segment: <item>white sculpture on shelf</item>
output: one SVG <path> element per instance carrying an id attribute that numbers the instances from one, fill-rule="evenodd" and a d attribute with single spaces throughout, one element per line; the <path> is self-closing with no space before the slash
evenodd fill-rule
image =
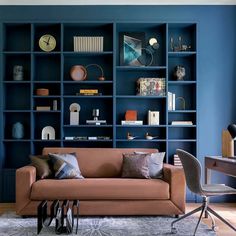
<path id="1" fill-rule="evenodd" d="M 70 112 L 70 125 L 79 125 L 79 117 L 80 105 L 77 103 L 72 103 L 69 108 Z"/>
<path id="2" fill-rule="evenodd" d="M 42 140 L 55 140 L 55 129 L 51 126 L 47 126 L 43 128 L 42 131 Z"/>

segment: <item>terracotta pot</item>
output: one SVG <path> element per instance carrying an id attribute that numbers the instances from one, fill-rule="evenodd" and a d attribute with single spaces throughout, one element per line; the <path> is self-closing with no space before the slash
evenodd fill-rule
<path id="1" fill-rule="evenodd" d="M 41 96 L 45 96 L 49 95 L 49 89 L 44 88 L 40 88 L 36 90 L 36 95 Z"/>

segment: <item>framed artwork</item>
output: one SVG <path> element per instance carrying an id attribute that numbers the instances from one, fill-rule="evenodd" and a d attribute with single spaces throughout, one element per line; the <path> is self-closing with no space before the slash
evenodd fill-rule
<path id="1" fill-rule="evenodd" d="M 131 33 L 122 32 L 119 36 L 119 43 L 120 61 L 120 65 L 123 66 L 142 66 L 138 59 L 142 54 L 142 48 L 146 46 L 144 45 L 145 41 L 145 33 L 141 32 L 137 32 Z"/>

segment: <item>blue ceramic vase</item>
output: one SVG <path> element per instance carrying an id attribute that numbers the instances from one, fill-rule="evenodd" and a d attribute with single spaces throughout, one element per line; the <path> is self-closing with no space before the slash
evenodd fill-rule
<path id="1" fill-rule="evenodd" d="M 22 123 L 18 122 L 17 121 L 14 125 L 13 123 L 12 132 L 12 137 L 16 139 L 22 139 L 24 136 L 24 127 Z"/>

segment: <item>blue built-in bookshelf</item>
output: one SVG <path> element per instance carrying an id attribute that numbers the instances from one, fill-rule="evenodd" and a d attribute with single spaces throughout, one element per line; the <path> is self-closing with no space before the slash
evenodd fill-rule
<path id="1" fill-rule="evenodd" d="M 1 170 L 10 176 L 14 176 L 15 169 L 25 165 L 29 164 L 29 154 L 40 154 L 43 147 L 49 146 L 64 147 L 109 147 L 124 148 L 129 147 L 136 148 L 145 147 L 156 148 L 166 153 L 165 163 L 173 163 L 173 156 L 177 148 L 182 148 L 197 156 L 198 125 L 197 112 L 197 25 L 193 23 L 172 23 L 162 22 L 158 23 L 106 22 L 59 22 L 24 22 L 18 23 L 6 22 L 2 24 L 1 67 L 1 121 Z M 157 38 L 159 45 L 158 50 L 154 52 L 152 64 L 147 66 L 125 66 L 120 62 L 122 54 L 120 35 L 126 33 L 132 35 L 143 34 L 142 48 L 146 48 L 150 38 Z M 140 78 L 165 78 L 166 90 L 166 96 L 144 96 L 136 95 L 136 81 Z M 104 36 L 104 50 L 100 52 L 74 52 L 73 41 L 73 36 Z M 96 63 L 102 67 L 106 81 L 98 81 L 100 71 L 95 67 L 88 68 L 88 79 L 83 81 L 73 81 L 70 76 L 70 70 L 73 65 L 87 65 Z M 44 52 L 39 48 L 38 39 L 45 34 L 50 34 L 54 36 L 57 42 L 56 47 L 52 52 Z M 138 110 L 138 120 L 143 120 L 143 125 L 120 125 L 127 110 Z M 176 110 L 168 111 L 168 92 L 174 93 L 178 97 L 183 97 L 185 101 L 185 110 L 176 104 Z M 79 103 L 81 107 L 79 125 L 70 125 L 69 107 L 71 103 Z M 100 110 L 100 119 L 106 120 L 107 124 L 98 126 L 86 125 L 86 120 L 93 119 L 91 111 L 95 108 Z M 12 125 L 19 121 L 24 125 L 24 136 L 21 140 L 12 138 Z M 46 126 L 54 126 L 56 133 L 55 140 L 41 140 L 41 131 Z M 149 110 L 160 112 L 160 125 L 148 125 L 147 118 Z M 13 80 L 13 69 L 14 65 L 22 65 L 24 69 L 24 80 L 20 81 Z M 105 136 L 111 138 L 102 140 L 64 140 L 69 136 Z M 98 89 L 102 95 L 94 96 L 79 96 L 75 94 L 81 89 Z M 173 74 L 177 64 L 185 68 L 186 74 L 183 81 L 177 81 Z M 53 100 L 57 100 L 57 110 L 43 111 L 37 111 L 35 106 L 48 106 L 52 108 Z M 35 91 L 39 88 L 49 88 L 49 96 L 37 96 Z M 171 125 L 172 121 L 192 121 L 194 125 Z M 145 139 L 146 132 L 158 138 L 151 140 Z M 127 140 L 127 132 L 138 137 L 133 140 Z M 179 44 L 191 46 L 185 50 L 178 50 Z M 192 194 L 188 194 L 189 199 L 193 198 Z M 170 43 L 173 37 L 174 45 Z M 182 41 L 178 42 L 180 36 Z"/>

